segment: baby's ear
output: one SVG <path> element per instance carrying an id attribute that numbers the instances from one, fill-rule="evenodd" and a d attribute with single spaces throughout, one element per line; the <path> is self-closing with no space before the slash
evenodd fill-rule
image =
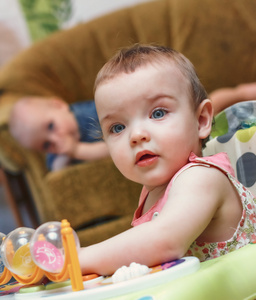
<path id="1" fill-rule="evenodd" d="M 211 100 L 207 99 L 204 99 L 200 104 L 197 110 L 198 123 L 199 137 L 200 139 L 204 139 L 208 137 L 211 131 L 212 126 L 213 114 L 213 108 Z"/>

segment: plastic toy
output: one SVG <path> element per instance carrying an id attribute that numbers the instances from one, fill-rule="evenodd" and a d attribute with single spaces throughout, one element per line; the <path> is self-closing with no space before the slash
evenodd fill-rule
<path id="1" fill-rule="evenodd" d="M 19 282 L 23 284 L 34 284 L 40 282 L 45 275 L 52 281 L 60 282 L 71 278 L 73 292 L 83 289 L 83 282 L 77 254 L 77 250 L 80 246 L 78 238 L 70 226 L 66 219 L 61 222 L 50 222 L 42 225 L 35 231 L 34 229 L 22 227 L 15 230 L 8 234 L 3 240 L 1 247 L 1 258 L 5 266 L 4 270 L 0 278 L 0 284 L 4 284 L 8 282 L 12 276 Z"/>
<path id="2" fill-rule="evenodd" d="M 14 230 L 4 238 L 1 248 L 1 254 L 2 260 L 4 264 L 13 274 L 22 276 L 26 276 L 31 275 L 34 271 L 36 266 L 31 257 L 29 247 L 29 242 L 32 235 L 35 231 L 34 229 L 22 227 Z"/>
<path id="3" fill-rule="evenodd" d="M 40 268 L 48 272 L 53 273 L 60 273 L 64 267 L 65 255 L 64 249 L 61 236 L 61 224 L 58 222 L 50 222 L 40 226 L 35 232 L 30 241 L 30 249 L 33 260 Z M 76 249 L 80 249 L 80 245 L 79 241 L 75 232 L 73 230 L 73 234 L 75 238 Z"/>

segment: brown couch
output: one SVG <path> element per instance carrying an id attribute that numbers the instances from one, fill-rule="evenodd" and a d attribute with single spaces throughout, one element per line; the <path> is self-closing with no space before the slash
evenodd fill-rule
<path id="1" fill-rule="evenodd" d="M 233 86 L 243 82 L 256 81 L 256 21 L 255 17 L 256 1 L 250 0 L 156 0 L 120 10 L 67 30 L 60 31 L 37 43 L 19 55 L 0 70 L 0 163 L 6 172 L 14 174 L 24 174 L 33 198 L 40 223 L 52 220 L 68 219 L 75 230 L 86 224 L 91 226 L 86 229 L 78 231 L 81 243 L 85 245 L 100 241 L 129 227 L 133 212 L 137 204 L 140 187 L 123 178 L 113 165 L 110 159 L 72 166 L 57 172 L 48 172 L 45 166 L 45 159 L 43 155 L 22 148 L 12 139 L 8 131 L 8 115 L 13 102 L 23 95 L 55 95 L 64 99 L 69 103 L 93 98 L 93 85 L 96 74 L 109 57 L 119 48 L 136 42 L 145 43 L 156 43 L 169 46 L 184 53 L 195 65 L 199 75 L 208 92 L 223 86 Z"/>

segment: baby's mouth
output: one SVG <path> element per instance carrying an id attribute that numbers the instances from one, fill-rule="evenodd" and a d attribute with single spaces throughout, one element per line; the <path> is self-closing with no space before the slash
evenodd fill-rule
<path id="1" fill-rule="evenodd" d="M 149 151 L 141 151 L 143 152 L 139 152 L 136 156 L 136 164 L 139 166 L 148 166 L 152 164 L 158 157 L 159 156 Z"/>
<path id="2" fill-rule="evenodd" d="M 150 154 L 146 154 L 142 156 L 141 156 L 139 160 L 140 161 L 146 160 L 151 158 L 155 156 L 155 155 Z"/>

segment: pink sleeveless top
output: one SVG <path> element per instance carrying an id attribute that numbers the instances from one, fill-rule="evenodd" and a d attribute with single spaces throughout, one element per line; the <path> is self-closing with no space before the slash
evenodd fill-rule
<path id="1" fill-rule="evenodd" d="M 189 158 L 189 163 L 175 174 L 168 185 L 164 194 L 146 213 L 142 215 L 143 207 L 148 194 L 147 188 L 143 187 L 139 201 L 139 205 L 133 216 L 132 226 L 136 226 L 146 222 L 150 221 L 160 213 L 168 198 L 168 194 L 172 184 L 179 174 L 191 167 L 200 165 L 217 168 L 227 176 L 230 181 L 235 187 L 240 195 L 243 211 L 241 219 L 234 234 L 230 240 L 213 243 L 199 243 L 196 241 L 193 242 L 187 251 L 186 256 L 196 256 L 202 261 L 220 256 L 239 248 L 251 242 L 256 242 L 256 200 L 249 190 L 236 180 L 234 172 L 226 153 L 222 152 L 212 156 L 206 157 L 198 157 L 192 152 Z"/>

